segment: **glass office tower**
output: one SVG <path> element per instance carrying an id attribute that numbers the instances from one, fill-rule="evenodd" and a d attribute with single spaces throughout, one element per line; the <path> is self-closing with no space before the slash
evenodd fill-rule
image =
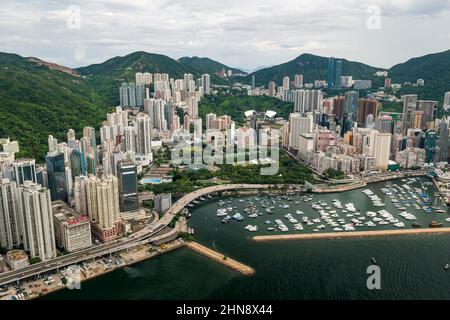
<path id="1" fill-rule="evenodd" d="M 117 163 L 117 174 L 119 182 L 119 189 L 120 211 L 125 212 L 137 210 L 139 208 L 138 201 L 137 174 L 137 170 L 135 164 L 130 160 L 122 160 Z"/>
<path id="2" fill-rule="evenodd" d="M 64 154 L 60 152 L 54 152 L 47 154 L 45 160 L 47 169 L 48 183 L 48 188 L 50 189 L 51 201 L 62 200 L 67 202 L 68 198 L 67 186 L 66 181 L 66 174 L 65 167 Z"/>

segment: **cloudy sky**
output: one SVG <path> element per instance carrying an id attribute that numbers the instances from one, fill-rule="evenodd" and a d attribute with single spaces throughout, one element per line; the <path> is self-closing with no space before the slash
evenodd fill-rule
<path id="1" fill-rule="evenodd" d="M 207 56 L 231 66 L 249 69 L 277 64 L 288 61 L 305 52 L 326 56 L 340 57 L 363 62 L 380 67 L 389 67 L 412 57 L 450 49 L 450 0 L 253 0 L 68 0 L 34 0 L 20 1 L 0 0 L 0 51 L 17 53 L 26 56 L 34 56 L 71 67 L 82 66 L 103 61 L 118 55 L 124 55 L 139 50 L 164 54 L 176 59 L 185 56 Z"/>

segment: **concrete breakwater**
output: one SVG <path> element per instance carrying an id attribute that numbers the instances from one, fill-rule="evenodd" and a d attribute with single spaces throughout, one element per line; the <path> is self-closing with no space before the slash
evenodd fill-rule
<path id="1" fill-rule="evenodd" d="M 235 270 L 245 275 L 249 276 L 255 274 L 255 270 L 254 269 L 235 260 L 225 256 L 196 242 L 186 242 L 186 246 L 194 251 L 199 253 L 215 261 Z"/>
<path id="2" fill-rule="evenodd" d="M 439 234 L 450 233 L 450 227 L 445 228 L 435 228 L 413 229 L 387 230 L 362 231 L 340 232 L 319 233 L 301 234 L 289 234 L 275 235 L 255 236 L 251 239 L 258 242 L 272 241 L 287 240 L 302 240 L 325 239 L 348 238 L 356 238 L 371 237 L 388 236 L 407 235 L 430 234 Z"/>

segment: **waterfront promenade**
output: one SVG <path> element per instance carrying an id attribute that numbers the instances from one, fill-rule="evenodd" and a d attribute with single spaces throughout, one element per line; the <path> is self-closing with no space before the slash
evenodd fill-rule
<path id="1" fill-rule="evenodd" d="M 365 187 L 372 183 L 374 183 L 386 181 L 411 177 L 418 177 L 427 175 L 425 171 L 413 171 L 411 172 L 401 172 L 387 173 L 361 178 L 355 181 L 355 179 L 347 180 L 339 180 L 335 181 L 331 180 L 324 184 L 319 184 L 313 185 L 312 192 L 317 193 L 331 193 L 348 191 Z"/>
<path id="2" fill-rule="evenodd" d="M 222 264 L 243 274 L 249 276 L 255 274 L 255 270 L 254 269 L 235 260 L 225 256 L 196 242 L 186 242 L 186 246 L 194 251 L 199 253 L 217 262 Z"/>
<path id="3" fill-rule="evenodd" d="M 176 215 L 191 202 L 201 197 L 209 194 L 232 190 L 243 190 L 248 189 L 252 190 L 265 189 L 269 189 L 277 185 L 230 184 L 213 186 L 197 190 L 186 195 L 173 204 L 171 208 L 156 222 L 134 233 L 128 237 L 124 237 L 105 244 L 97 245 L 72 253 L 60 256 L 53 259 L 28 266 L 19 271 L 15 270 L 0 273 L 0 286 L 46 273 L 52 271 L 61 269 L 71 265 L 91 260 L 104 256 L 108 256 L 112 254 L 132 248 L 139 245 L 156 242 L 171 241 L 174 236 L 174 232 L 170 231 L 166 233 L 161 232 L 167 228 Z"/>
<path id="4" fill-rule="evenodd" d="M 334 232 L 322 233 L 296 234 L 264 235 L 266 236 L 255 236 L 251 239 L 257 242 L 262 242 L 286 240 L 303 240 L 326 239 L 351 238 L 361 238 L 372 237 L 389 236 L 408 235 L 431 234 L 445 234 L 450 233 L 450 227 L 445 228 L 435 228 L 413 229 L 385 230 L 363 231 Z"/>
<path id="5" fill-rule="evenodd" d="M 314 187 L 311 192 L 318 193 L 331 193 L 348 191 L 365 187 L 368 185 L 365 181 L 358 181 L 356 182 L 343 185 L 314 185 Z"/>

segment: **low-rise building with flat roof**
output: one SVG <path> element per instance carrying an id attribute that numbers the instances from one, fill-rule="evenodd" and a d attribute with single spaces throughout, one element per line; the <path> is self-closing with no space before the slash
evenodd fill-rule
<path id="1" fill-rule="evenodd" d="M 168 194 L 160 194 L 155 196 L 154 201 L 154 206 L 155 210 L 161 213 L 167 211 L 172 205 L 172 198 L 170 193 L 166 193 Z"/>
<path id="2" fill-rule="evenodd" d="M 26 267 L 29 266 L 29 260 L 28 256 L 24 250 L 12 250 L 7 252 L 6 257 L 8 266 L 13 270 L 18 270 Z"/>
<path id="3" fill-rule="evenodd" d="M 69 206 L 64 201 L 59 200 L 52 203 L 54 228 L 56 241 L 58 247 L 62 248 L 68 252 L 72 252 L 86 248 L 92 245 L 91 229 L 90 222 L 88 217 L 80 214 Z"/>

